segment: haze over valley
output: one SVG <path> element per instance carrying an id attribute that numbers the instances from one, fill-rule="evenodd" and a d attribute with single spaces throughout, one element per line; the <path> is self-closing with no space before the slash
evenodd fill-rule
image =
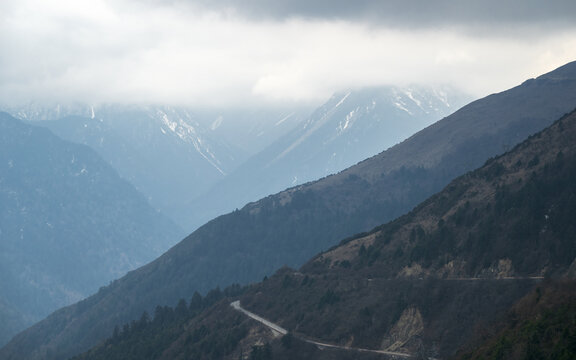
<path id="1" fill-rule="evenodd" d="M 575 357 L 576 195 L 575 184 L 576 80 L 576 5 L 571 1 L 528 2 L 376 1 L 202 1 L 10 0 L 0 4 L 0 254 L 0 360 L 192 359 L 527 359 L 567 359 Z"/>

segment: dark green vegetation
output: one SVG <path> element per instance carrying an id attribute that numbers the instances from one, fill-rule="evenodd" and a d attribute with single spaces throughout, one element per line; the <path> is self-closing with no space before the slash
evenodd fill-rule
<path id="1" fill-rule="evenodd" d="M 478 337 L 480 344 L 473 350 L 469 350 L 455 358 L 463 360 L 476 360 L 483 359 L 490 360 L 505 359 L 509 360 L 530 359 L 568 360 L 576 358 L 576 284 L 573 280 L 556 283 L 544 283 L 516 304 L 503 320 L 482 332 Z"/>
<path id="2" fill-rule="evenodd" d="M 175 225 L 154 211 L 141 194 L 125 181 L 91 149 L 61 140 L 46 129 L 27 125 L 4 113 L 0 113 L 0 290 L 0 344 L 7 342 L 14 334 L 61 307 L 75 302 L 95 292 L 101 286 L 156 257 L 171 244 L 177 241 L 181 234 Z"/>
<path id="3" fill-rule="evenodd" d="M 294 331 L 331 342 L 369 348 L 385 347 L 395 343 L 410 353 L 444 357 L 452 354 L 472 337 L 476 328 L 498 318 L 511 305 L 536 285 L 538 276 L 565 277 L 576 258 L 576 181 L 576 113 L 572 113 L 549 129 L 532 137 L 505 156 L 489 161 L 485 166 L 456 180 L 408 214 L 365 235 L 352 239 L 312 260 L 298 272 L 285 271 L 262 283 L 242 298 L 245 307 Z M 568 345 L 555 335 L 549 335 L 563 347 Z M 574 323 L 566 322 L 565 326 L 574 331 Z"/>
<path id="4" fill-rule="evenodd" d="M 240 295 L 243 290 L 240 286 L 232 286 L 222 291 L 218 289 L 212 290 L 204 298 L 196 292 L 188 302 L 182 298 L 174 308 L 166 306 L 157 306 L 152 316 L 145 312 L 139 319 L 120 327 L 116 327 L 112 335 L 103 345 L 88 353 L 73 359 L 94 359 L 98 358 L 111 360 L 174 359 L 216 359 L 228 355 L 234 351 L 242 338 L 248 334 L 248 329 L 242 315 L 227 310 L 227 302 L 221 300 Z"/>
<path id="5" fill-rule="evenodd" d="M 218 289 L 210 291 L 204 298 L 196 292 L 188 302 L 182 298 L 175 307 L 157 306 L 152 317 L 146 312 L 141 315 L 139 319 L 115 328 L 111 336 L 99 346 L 81 355 L 72 358 L 72 360 L 89 360 L 104 359 L 108 360 L 185 359 L 220 359 L 225 358 L 236 359 L 240 358 L 253 360 L 286 359 L 303 359 L 307 358 L 323 360 L 356 359 L 369 360 L 382 358 L 378 355 L 357 353 L 337 349 L 321 350 L 316 346 L 309 344 L 290 334 L 275 340 L 269 335 L 269 330 L 229 307 L 231 300 L 250 290 L 248 287 L 232 286 L 222 291 Z"/>
<path id="6" fill-rule="evenodd" d="M 336 175 L 273 195 L 209 222 L 155 261 L 115 282 L 87 300 L 59 311 L 18 336 L 0 351 L 0 358 L 61 358 L 79 353 L 110 335 L 115 325 L 138 319 L 145 310 L 151 313 L 158 304 L 174 303 L 181 298 L 189 298 L 194 291 L 205 292 L 219 284 L 242 283 L 261 279 L 282 265 L 299 266 L 314 254 L 333 245 L 345 237 L 383 223 L 405 212 L 444 186 L 454 177 L 468 171 L 548 125 L 576 105 L 576 62 L 510 90 L 475 102 L 389 150 Z M 460 277 L 555 274 L 565 268 L 563 254 L 539 241 L 526 243 L 520 254 L 529 256 L 546 250 L 542 257 L 551 256 L 546 267 L 516 258 L 516 250 L 505 244 L 507 231 L 499 230 L 515 221 L 520 232 L 522 218 L 512 208 L 496 213 L 496 184 L 514 194 L 530 182 L 528 177 L 508 183 L 505 170 L 484 168 L 487 175 L 468 176 L 421 206 L 418 210 L 389 224 L 366 238 L 348 241 L 338 251 L 326 253 L 304 268 L 317 284 L 325 276 L 344 277 L 348 276 L 394 278 Z M 333 292 L 322 292 L 318 300 L 327 295 L 317 310 L 324 311 L 346 303 L 346 296 L 359 291 L 342 292 L 352 285 L 343 280 L 344 289 L 327 283 L 320 287 Z M 546 170 L 543 166 L 553 164 L 543 150 L 531 170 L 522 166 L 531 164 L 535 156 L 512 163 L 524 174 Z M 407 342 L 407 349 L 433 349 L 442 332 L 424 331 L 420 342 Z M 352 338 L 341 332 L 325 332 L 333 340 L 367 344 L 373 341 L 354 333 Z M 440 317 L 422 320 L 428 329 L 453 329 L 450 321 Z M 456 332 L 438 351 L 450 354 L 450 347 L 462 341 L 466 331 Z M 526 291 L 520 286 L 499 304 L 502 311 Z M 454 301 L 480 298 L 481 289 L 463 291 Z M 411 310 L 404 308 L 407 312 L 404 317 L 416 321 L 426 309 Z M 398 300 L 396 294 L 389 293 L 382 309 L 389 310 L 390 299 Z M 277 291 L 278 299 L 290 299 L 291 290 Z M 443 288 L 436 288 L 437 304 L 443 303 Z M 327 320 L 325 312 L 322 318 L 309 324 L 319 324 Z M 493 226 L 488 219 L 503 221 Z M 566 199 L 565 195 L 554 195 L 558 200 Z M 562 149 L 565 159 L 572 155 Z M 551 155 L 556 162 L 559 150 Z M 508 201 L 506 206 L 515 206 L 515 201 Z M 460 303 L 453 303 L 448 308 L 457 308 Z M 389 336 L 378 332 L 369 336 Z M 385 312 L 398 315 L 400 310 Z"/>
<path id="7" fill-rule="evenodd" d="M 336 349 L 322 350 L 289 334 L 279 339 L 274 340 L 268 335 L 268 330 L 239 313 L 232 310 L 229 305 L 232 297 L 245 290 L 238 288 L 221 291 L 217 290 L 210 291 L 204 299 L 196 293 L 188 305 L 185 300 L 180 300 L 176 307 L 157 307 L 152 317 L 145 313 L 139 319 L 120 327 L 116 327 L 112 335 L 99 346 L 81 355 L 72 358 L 72 360 L 132 360 L 162 359 L 166 360 L 189 359 L 235 359 L 266 360 L 314 359 L 323 360 L 356 359 L 369 360 L 382 358 L 378 355 L 355 353 Z"/>
<path id="8" fill-rule="evenodd" d="M 277 338 L 252 321 L 238 316 L 228 305 L 232 298 L 226 299 L 189 322 L 180 335 L 188 337 L 195 348 L 202 348 L 189 333 L 209 319 L 208 324 L 226 329 L 219 338 L 226 338 L 231 333 L 245 335 L 235 339 L 236 348 L 216 356 L 207 350 L 196 354 L 197 358 L 236 359 L 243 353 L 249 358 L 287 358 L 289 353 L 299 359 L 370 357 L 380 356 L 350 350 L 345 354 L 310 348 L 301 339 L 309 339 L 356 348 L 381 349 L 412 354 L 422 358 L 451 356 L 495 323 L 504 322 L 503 329 L 476 353 L 465 355 L 470 358 L 572 358 L 575 348 L 575 283 L 554 280 L 573 275 L 576 262 L 576 227 L 573 222 L 576 210 L 576 110 L 502 156 L 488 161 L 482 168 L 462 176 L 409 213 L 368 233 L 348 239 L 330 250 L 315 257 L 298 271 L 285 267 L 260 283 L 247 287 L 239 297 L 242 306 L 288 329 L 289 335 Z M 153 350 L 158 355 L 143 358 L 176 358 L 187 349 L 179 340 Z M 119 350 L 108 342 L 85 355 L 85 359 L 110 359 Z M 136 336 L 130 340 L 134 344 L 143 339 Z M 514 304 L 512 314 L 504 316 Z M 299 349 L 295 356 L 293 345 Z M 517 302 L 533 290 L 532 294 Z"/>

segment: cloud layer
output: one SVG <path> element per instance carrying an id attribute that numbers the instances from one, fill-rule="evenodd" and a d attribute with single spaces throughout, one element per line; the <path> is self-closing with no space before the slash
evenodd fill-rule
<path id="1" fill-rule="evenodd" d="M 494 8 L 461 1 L 354 1 L 326 0 L 310 2 L 250 0 L 242 1 L 96 0 L 8 0 L 0 5 L 0 102 L 54 101 L 113 102 L 148 102 L 182 104 L 201 106 L 240 106 L 282 101 L 321 101 L 334 92 L 345 88 L 389 84 L 426 83 L 448 83 L 479 95 L 504 89 L 576 58 L 576 24 L 569 21 L 575 12 L 560 11 L 575 7 L 571 2 L 524 1 L 525 7 L 515 8 L 508 1 L 493 2 Z"/>
<path id="2" fill-rule="evenodd" d="M 489 30 L 495 27 L 507 27 L 520 24 L 535 26 L 544 24 L 558 26 L 571 26 L 576 12 L 576 3 L 571 0 L 554 0 L 550 1 L 534 0 L 486 0 L 482 1 L 470 0 L 352 0 L 278 0 L 274 1 L 264 0 L 185 0 L 184 3 L 221 12 L 231 11 L 244 16 L 255 19 L 269 18 L 279 20 L 294 18 L 306 18 L 310 19 L 368 21 L 374 25 L 412 29 L 419 28 L 458 26 L 462 28 L 490 24 Z M 174 4 L 174 0 L 156 0 L 165 4 Z"/>

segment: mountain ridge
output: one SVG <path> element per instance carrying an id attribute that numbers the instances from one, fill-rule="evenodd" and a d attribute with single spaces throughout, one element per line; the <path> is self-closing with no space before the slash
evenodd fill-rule
<path id="1" fill-rule="evenodd" d="M 400 144 L 347 170 L 321 180 L 296 187 L 247 205 L 242 209 L 215 219 L 200 228 L 155 261 L 120 279 L 83 302 L 61 310 L 21 334 L 0 351 L 2 356 L 18 349 L 28 352 L 19 354 L 32 359 L 58 349 L 58 356 L 69 356 L 84 350 L 109 334 L 115 324 L 138 318 L 142 312 L 160 304 L 173 303 L 197 290 L 201 292 L 235 282 L 244 283 L 262 278 L 284 264 L 297 267 L 314 254 L 333 246 L 336 242 L 355 233 L 368 230 L 404 213 L 443 187 L 454 177 L 481 165 L 489 158 L 549 125 L 563 114 L 572 110 L 576 101 L 576 62 L 568 66 L 570 76 L 557 80 L 531 82 L 472 103 Z M 70 324 L 63 332 L 55 333 L 50 324 Z M 410 153 L 420 153 L 420 164 L 409 157 Z M 469 125 L 482 130 L 483 134 L 466 130 Z M 437 153 L 432 160 L 423 149 L 429 145 L 429 153 Z M 408 160 L 403 167 L 398 156 Z M 439 148 L 450 150 L 439 154 Z M 45 342 L 47 330 L 51 339 Z M 436 167 L 423 166 L 437 163 Z"/>
<path id="2" fill-rule="evenodd" d="M 52 105 L 32 103 L 18 107 L 6 107 L 14 116 L 32 124 L 49 128 L 59 136 L 70 141 L 90 146 L 112 165 L 122 177 L 129 181 L 140 191 L 145 194 L 152 205 L 188 231 L 195 229 L 202 224 L 180 214 L 190 201 L 204 192 L 232 171 L 255 151 L 290 128 L 305 113 L 304 109 L 297 108 L 287 115 L 285 109 L 239 110 L 236 114 L 233 110 L 201 109 L 155 105 L 132 105 L 110 104 L 89 105 L 83 104 Z M 282 117 L 275 124 L 266 124 L 278 117 Z M 192 213 L 201 213 L 206 210 L 196 208 Z M 223 213 L 223 209 L 216 209 L 217 214 Z"/>
<path id="3" fill-rule="evenodd" d="M 158 324 L 161 314 L 132 328 L 75 359 L 94 360 L 126 356 L 140 348 L 138 344 L 146 343 L 158 359 L 202 358 L 236 359 L 240 357 L 323 359 L 376 358 L 376 351 L 397 352 L 418 358 L 448 358 L 458 353 L 476 336 L 478 331 L 503 318 L 512 306 L 518 311 L 531 312 L 531 304 L 542 299 L 542 305 L 563 312 L 555 304 L 570 303 L 574 280 L 565 286 L 556 281 L 573 275 L 576 261 L 576 229 L 571 221 L 576 213 L 576 184 L 572 181 L 576 173 L 576 109 L 504 154 L 487 161 L 485 165 L 454 180 L 446 187 L 406 214 L 365 234 L 359 234 L 316 256 L 298 270 L 285 267 L 261 282 L 219 294 L 222 300 L 200 312 L 187 313 L 180 322 L 164 324 L 172 333 L 160 343 L 154 340 L 166 334 Z M 515 333 L 527 328 L 550 347 L 570 350 L 571 338 L 528 324 Z M 279 328 L 273 331 L 237 311 L 241 301 L 242 309 L 274 322 Z M 492 341 L 491 346 L 513 356 L 510 349 L 521 348 L 529 338 L 517 346 L 508 338 L 504 344 Z M 341 352 L 309 347 L 303 338 L 340 347 Z M 572 320 L 554 314 L 550 318 L 563 329 L 573 332 Z M 554 288 L 565 288 L 563 299 L 554 299 Z M 196 294 L 190 302 L 190 310 L 198 308 L 199 299 Z M 226 347 L 218 347 L 216 340 L 226 338 Z M 354 349 L 372 349 L 374 353 L 358 352 Z"/>
<path id="4" fill-rule="evenodd" d="M 473 329 L 481 323 L 496 319 L 544 278 L 561 279 L 568 277 L 576 259 L 576 245 L 573 240 L 576 230 L 571 221 L 576 211 L 576 188 L 572 181 L 576 172 L 576 149 L 572 140 L 576 133 L 576 110 L 505 154 L 490 160 L 481 168 L 456 179 L 441 192 L 431 197 L 407 214 L 364 235 L 356 236 L 315 257 L 298 271 L 281 270 L 273 277 L 254 286 L 240 297 L 245 308 L 269 319 L 288 329 L 295 329 L 313 337 L 342 344 L 349 341 L 359 347 L 380 348 L 370 335 L 371 331 L 378 331 L 386 339 L 402 320 L 419 328 L 414 308 L 421 313 L 423 327 L 404 339 L 404 350 L 415 355 L 424 344 L 427 356 L 450 356 L 473 336 Z M 361 327 L 358 319 L 349 319 L 346 314 L 361 312 L 364 305 L 388 319 L 385 329 Z M 401 305 L 395 304 L 394 296 L 402 298 Z M 389 304 L 377 311 L 379 302 Z M 305 311 L 316 306 L 316 312 Z M 478 298 L 465 300 L 461 296 Z"/>
<path id="5" fill-rule="evenodd" d="M 185 216 L 200 217 L 206 221 L 221 213 L 210 211 L 214 204 L 221 204 L 218 208 L 230 211 L 243 206 L 247 203 L 290 187 L 295 186 L 333 174 L 353 165 L 392 146 L 432 123 L 448 115 L 456 110 L 468 100 L 467 96 L 454 89 L 447 87 L 430 87 L 413 85 L 409 87 L 371 87 L 336 93 L 307 118 L 282 137 L 260 152 L 250 158 L 206 193 L 196 198 L 190 205 L 190 209 L 200 208 L 208 210 L 202 213 L 184 212 Z M 252 186 L 256 180 L 260 186 Z"/>
<path id="6" fill-rule="evenodd" d="M 0 281 L 4 290 L 0 300 L 12 320 L 17 312 L 27 326 L 58 308 L 78 301 L 130 270 L 151 260 L 179 239 L 181 232 L 177 226 L 153 210 L 143 197 L 90 148 L 62 140 L 45 128 L 27 125 L 5 113 L 0 113 L 0 265 L 3 275 Z M 1 326 L 2 341 L 7 341 L 15 332 Z M 2 320 L 3 326 L 14 321 Z"/>

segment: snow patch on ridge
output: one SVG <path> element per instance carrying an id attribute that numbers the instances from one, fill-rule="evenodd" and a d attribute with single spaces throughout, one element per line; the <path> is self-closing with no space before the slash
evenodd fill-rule
<path id="1" fill-rule="evenodd" d="M 418 107 L 422 108 L 422 106 L 421 101 L 414 97 L 411 89 L 409 89 L 404 92 L 408 98 L 412 100 Z"/>
<path id="2" fill-rule="evenodd" d="M 336 109 L 338 107 L 350 96 L 351 92 L 352 91 L 348 91 L 345 95 L 335 106 Z"/>
<path id="3" fill-rule="evenodd" d="M 413 113 L 405 107 L 405 103 L 404 103 L 400 100 L 398 100 L 394 102 L 394 105 L 399 109 L 406 112 L 410 115 L 413 115 Z"/>
<path id="4" fill-rule="evenodd" d="M 349 113 L 345 117 L 344 121 L 340 121 L 338 126 L 336 130 L 337 130 L 338 135 L 339 134 L 343 132 L 351 126 L 356 118 L 359 111 L 359 107 L 356 108 Z"/>
<path id="5" fill-rule="evenodd" d="M 329 110 L 317 121 L 308 122 L 304 125 L 304 129 L 308 128 L 305 133 L 301 136 L 295 141 L 285 150 L 268 164 L 268 166 L 282 158 L 302 143 L 318 129 L 326 123 L 332 116 L 339 106 L 343 104 L 346 99 L 350 96 L 352 92 L 348 91 L 339 101 L 336 105 Z M 311 124 L 310 128 L 307 127 Z"/>
<path id="6" fill-rule="evenodd" d="M 281 124 L 294 115 L 294 113 L 290 113 L 290 114 L 283 118 L 277 122 L 276 121 L 275 126 L 277 126 Z"/>
<path id="7" fill-rule="evenodd" d="M 223 122 L 223 115 L 222 117 L 221 115 L 217 117 L 211 125 L 211 130 L 213 131 L 219 128 Z"/>
<path id="8" fill-rule="evenodd" d="M 163 111 L 157 109 L 157 114 L 160 118 L 163 124 L 167 127 L 177 136 L 183 141 L 191 143 L 197 152 L 214 167 L 217 171 L 223 175 L 227 175 L 220 166 L 220 163 L 217 158 L 208 147 L 203 144 L 203 140 L 197 133 L 195 128 L 190 124 L 180 118 L 179 121 L 171 120 L 168 115 Z"/>

